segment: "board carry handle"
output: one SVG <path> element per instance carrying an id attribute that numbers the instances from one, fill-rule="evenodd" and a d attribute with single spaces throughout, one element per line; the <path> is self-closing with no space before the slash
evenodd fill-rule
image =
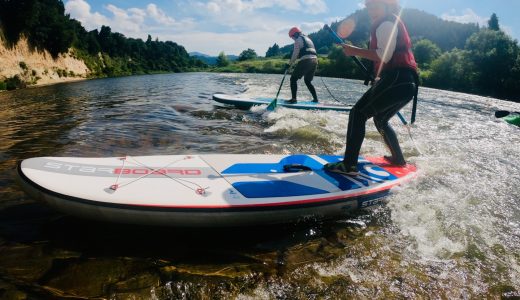
<path id="1" fill-rule="evenodd" d="M 283 168 L 284 172 L 292 173 L 299 172 L 308 172 L 313 170 L 309 167 L 301 164 L 286 164 L 288 165 L 284 165 Z"/>

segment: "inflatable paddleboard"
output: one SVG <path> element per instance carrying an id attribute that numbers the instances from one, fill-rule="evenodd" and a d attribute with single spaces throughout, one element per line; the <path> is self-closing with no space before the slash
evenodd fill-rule
<path id="1" fill-rule="evenodd" d="M 99 158 L 46 157 L 26 159 L 19 163 L 18 172 L 21 185 L 26 192 L 61 212 L 80 217 L 112 222 L 150 225 L 200 227 L 262 225 L 295 222 L 312 218 L 321 219 L 336 218 L 358 209 L 380 204 L 392 188 L 415 177 L 416 169 L 412 164 L 402 167 L 392 166 L 383 158 L 360 158 L 358 166 L 361 174 L 354 176 L 341 175 L 324 171 L 323 164 L 342 160 L 341 156 L 319 155 L 220 155 L 184 155 Z"/>
<path id="2" fill-rule="evenodd" d="M 253 106 L 262 105 L 268 105 L 272 102 L 274 98 L 249 98 L 244 96 L 238 95 L 214 94 L 212 99 L 222 104 L 232 105 L 244 109 L 248 109 Z M 287 100 L 281 99 L 277 99 L 277 106 L 285 107 L 294 109 L 315 110 L 327 110 L 342 111 L 346 112 L 350 111 L 351 107 L 331 104 L 316 103 L 311 101 L 298 101 L 297 103 L 293 104 L 288 103 Z"/>

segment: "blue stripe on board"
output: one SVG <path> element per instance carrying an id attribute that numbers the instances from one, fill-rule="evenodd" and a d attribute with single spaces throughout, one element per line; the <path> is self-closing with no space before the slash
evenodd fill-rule
<path id="1" fill-rule="evenodd" d="M 318 170 L 322 169 L 323 165 L 309 156 L 307 155 L 291 155 L 284 158 L 277 163 L 241 163 L 235 164 L 229 167 L 221 172 L 222 175 L 231 174 L 251 174 L 274 173 L 284 173 L 283 169 L 284 165 L 296 164 L 300 164 L 309 167 L 314 170 Z"/>
<path id="2" fill-rule="evenodd" d="M 336 186 L 343 191 L 351 190 L 356 189 L 364 187 L 360 185 L 340 174 L 328 172 L 326 172 L 323 170 L 318 170 L 320 171 L 315 171 L 316 173 L 317 174 L 329 182 Z"/>
<path id="3" fill-rule="evenodd" d="M 232 183 L 233 187 L 239 191 L 243 195 L 248 198 L 259 198 L 282 197 L 316 195 L 330 193 L 327 191 L 323 190 L 287 181 L 278 180 L 276 181 L 265 181 L 243 182 Z"/>
<path id="4" fill-rule="evenodd" d="M 241 163 L 233 165 L 221 172 L 222 175 L 237 174 L 255 174 L 278 173 L 284 173 L 283 166 L 291 164 L 300 164 L 309 167 L 314 171 L 314 175 L 318 175 L 343 191 L 353 190 L 397 179 L 397 177 L 389 173 L 384 169 L 364 160 L 361 156 L 358 165 L 361 175 L 352 177 L 324 171 L 322 164 L 311 157 L 307 155 L 290 155 L 282 159 L 277 163 Z M 283 197 L 324 194 L 329 192 L 323 190 L 283 180 L 265 180 L 267 181 L 241 182 L 236 182 L 232 185 L 242 194 L 248 198 Z M 337 162 L 343 159 L 343 156 L 327 155 L 321 155 L 320 158 L 328 162 Z M 384 175 L 372 173 L 366 170 L 368 164 L 371 170 L 379 173 L 383 173 Z M 308 173 L 299 173 L 303 176 L 309 176 Z"/>

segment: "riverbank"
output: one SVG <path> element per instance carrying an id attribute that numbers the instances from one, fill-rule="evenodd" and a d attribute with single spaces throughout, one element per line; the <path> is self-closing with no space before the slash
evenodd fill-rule
<path id="1" fill-rule="evenodd" d="M 2 63 L 0 66 L 0 90 L 22 88 L 29 86 L 38 86 L 82 80 L 88 78 L 91 72 L 83 61 L 74 57 L 72 49 L 66 54 L 60 54 L 57 58 L 53 58 L 48 51 L 41 51 L 38 49 L 31 49 L 27 39 L 23 38 L 13 47 L 6 47 L 4 41 L 0 39 L 0 60 Z"/>
<path id="2" fill-rule="evenodd" d="M 0 34 L 0 60 L 2 64 L 0 68 L 0 92 L 7 89 L 11 89 L 49 85 L 93 78 L 130 76 L 136 75 L 169 73 L 169 71 L 142 71 L 134 72 L 122 70 L 118 59 L 113 59 L 106 55 L 100 54 L 93 59 L 87 59 L 88 63 L 77 57 L 84 57 L 80 55 L 75 55 L 75 51 L 71 48 L 67 54 L 61 54 L 54 60 L 48 51 L 40 51 L 31 49 L 26 38 L 22 38 L 17 45 L 9 49 L 5 47 Z M 184 70 L 186 71 L 220 73 L 283 74 L 288 59 L 279 57 L 264 58 L 260 57 L 252 60 L 230 62 L 226 66 L 194 67 Z M 330 56 L 320 56 L 316 76 L 364 80 L 364 75 L 352 61 L 342 56 L 328 55 Z M 440 89 L 448 91 L 456 91 L 456 89 L 438 87 L 430 83 L 431 71 L 420 71 L 421 86 Z M 478 96 L 491 97 L 491 95 L 481 94 L 474 91 L 460 91 Z M 112 75 L 103 73 L 104 70 L 121 69 Z M 513 102 L 519 102 L 519 99 L 505 97 L 501 99 Z"/>

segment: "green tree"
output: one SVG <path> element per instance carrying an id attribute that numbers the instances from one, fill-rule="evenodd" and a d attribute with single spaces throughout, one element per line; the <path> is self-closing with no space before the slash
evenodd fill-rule
<path id="1" fill-rule="evenodd" d="M 28 38 L 30 45 L 41 50 L 46 49 L 55 57 L 60 53 L 67 52 L 74 39 L 74 25 L 71 21 L 69 15 L 65 15 L 63 2 L 56 0 L 0 0 L 0 19 L 8 44 L 13 45 L 17 43 L 22 33 Z"/>
<path id="2" fill-rule="evenodd" d="M 318 54 L 328 54 L 330 50 L 331 49 L 327 46 L 324 46 L 322 47 L 317 50 Z"/>
<path id="3" fill-rule="evenodd" d="M 431 63 L 441 55 L 441 49 L 435 44 L 431 41 L 426 39 L 422 39 L 414 43 L 413 47 L 413 51 L 416 61 L 421 68 L 427 69 Z"/>
<path id="4" fill-rule="evenodd" d="M 230 63 L 230 62 L 227 56 L 226 56 L 224 52 L 220 52 L 218 56 L 216 61 L 216 65 L 219 67 L 224 67 L 229 65 Z"/>
<path id="5" fill-rule="evenodd" d="M 279 45 L 275 43 L 272 47 L 269 47 L 266 53 L 265 57 L 274 57 L 280 55 L 280 49 Z"/>
<path id="6" fill-rule="evenodd" d="M 511 98 L 512 99 L 520 102 L 520 52 L 516 60 L 515 66 L 512 68 L 511 75 L 505 82 L 504 84 L 507 91 Z"/>
<path id="7" fill-rule="evenodd" d="M 343 52 L 343 48 L 338 46 L 334 46 L 331 50 L 328 57 L 330 61 L 329 63 L 324 65 L 320 65 L 321 74 L 328 76 L 344 78 L 351 78 L 364 79 L 364 78 L 359 69 L 351 58 L 346 56 Z"/>
<path id="8" fill-rule="evenodd" d="M 29 28 L 33 18 L 34 12 L 34 8 L 36 0 L 20 0 L 16 1 L 8 0 L 0 0 L 0 25 L 8 44 L 11 46 L 17 43 L 21 34 Z"/>
<path id="9" fill-rule="evenodd" d="M 251 60 L 257 58 L 257 55 L 254 49 L 249 48 L 246 50 L 242 51 L 238 58 L 238 62 L 239 61 Z"/>
<path id="10" fill-rule="evenodd" d="M 61 53 L 66 53 L 71 46 L 74 40 L 74 25 L 71 21 L 69 15 L 65 15 L 65 9 L 62 1 L 50 0 L 40 0 L 35 1 L 32 19 L 30 26 L 27 31 L 27 35 L 29 36 L 29 41 L 32 45 L 41 49 L 47 49 L 53 57 L 57 57 Z"/>
<path id="11" fill-rule="evenodd" d="M 431 74 L 426 80 L 425 84 L 432 87 L 453 90 L 461 90 L 471 92 L 474 90 L 475 73 L 475 67 L 471 61 L 469 52 L 463 50 L 455 49 L 442 55 L 431 63 Z"/>
<path id="12" fill-rule="evenodd" d="M 476 66 L 477 72 L 476 84 L 480 93 L 500 97 L 504 97 L 510 94 L 507 88 L 506 83 L 513 75 L 514 68 L 517 64 L 518 56 L 520 52 L 517 42 L 502 31 L 496 31 L 485 29 L 469 37 L 465 47 L 469 54 L 472 63 Z"/>
<path id="13" fill-rule="evenodd" d="M 497 15 L 494 13 L 493 13 L 490 18 L 488 22 L 488 26 L 490 30 L 497 31 L 501 30 L 500 29 L 499 22 Z"/>

